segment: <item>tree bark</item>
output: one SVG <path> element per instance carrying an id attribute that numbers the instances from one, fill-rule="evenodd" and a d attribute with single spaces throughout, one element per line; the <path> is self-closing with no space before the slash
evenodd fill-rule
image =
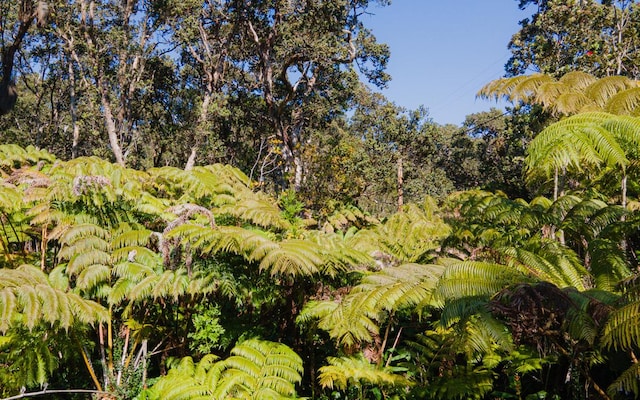
<path id="1" fill-rule="evenodd" d="M 398 205 L 398 211 L 401 211 L 404 203 L 403 177 L 403 160 L 400 155 L 397 162 L 397 183 Z"/>
<path id="2" fill-rule="evenodd" d="M 102 80 L 100 77 L 99 82 L 101 98 L 101 102 L 103 109 L 105 124 L 111 149 L 118 164 L 125 166 L 125 161 L 122 149 L 119 142 L 118 132 L 110 103 L 105 89 L 102 84 Z"/>

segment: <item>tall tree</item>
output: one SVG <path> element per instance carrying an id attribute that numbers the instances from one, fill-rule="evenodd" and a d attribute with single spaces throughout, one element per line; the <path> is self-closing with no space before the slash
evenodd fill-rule
<path id="1" fill-rule="evenodd" d="M 74 61 L 74 67 L 78 74 L 89 82 L 95 110 L 101 113 L 111 152 L 117 163 L 124 165 L 129 154 L 137 146 L 141 145 L 140 126 L 151 122 L 135 114 L 135 105 L 146 86 L 145 78 L 150 75 L 146 74 L 148 60 L 159 53 L 160 28 L 163 22 L 159 10 L 150 3 L 138 0 L 97 2 L 93 0 L 81 0 L 61 5 L 57 14 L 59 19 L 60 33 L 64 40 L 69 59 Z"/>
<path id="2" fill-rule="evenodd" d="M 304 178 L 304 166 L 300 151 L 308 144 L 310 126 L 322 125 L 334 115 L 343 111 L 357 79 L 353 64 L 357 61 L 365 77 L 375 84 L 382 87 L 389 77 L 383 72 L 388 56 L 387 45 L 378 44 L 370 31 L 365 28 L 360 18 L 370 4 L 369 0 L 353 0 L 297 2 L 280 1 L 256 1 L 244 4 L 236 11 L 242 14 L 241 19 L 244 49 L 243 68 L 246 72 L 245 90 L 259 94 L 264 103 L 264 113 L 280 145 L 286 179 L 289 185 L 296 190 L 300 188 Z M 388 2 L 379 0 L 380 5 Z"/>
<path id="3" fill-rule="evenodd" d="M 44 27 L 50 12 L 48 3 L 44 1 L 22 0 L 15 2 L 3 2 L 0 6 L 0 100 L 0 115 L 8 113 L 14 106 L 18 95 L 15 83 L 14 68 L 16 58 L 23 47 L 23 43 L 27 37 L 34 23 L 39 27 Z"/>

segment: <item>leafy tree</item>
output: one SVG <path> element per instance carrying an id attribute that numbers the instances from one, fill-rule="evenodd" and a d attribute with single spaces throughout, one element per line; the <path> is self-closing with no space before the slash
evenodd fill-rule
<path id="1" fill-rule="evenodd" d="M 555 76 L 559 76 L 571 71 L 584 71 L 600 77 L 615 75 L 622 75 L 634 78 L 638 76 L 636 56 L 638 21 L 636 16 L 640 9 L 635 1 L 605 1 L 600 3 L 593 0 L 577 2 L 558 0 L 520 0 L 519 7 L 524 9 L 532 4 L 536 6 L 534 14 L 520 22 L 521 30 L 512 37 L 509 47 L 513 55 L 506 65 L 506 70 L 511 76 L 519 75 L 531 70 Z"/>
<path id="2" fill-rule="evenodd" d="M 387 214 L 400 209 L 404 203 L 421 203 L 426 196 L 442 198 L 453 188 L 443 169 L 433 161 L 440 157 L 444 157 L 444 147 L 449 143 L 440 143 L 439 140 L 448 141 L 440 136 L 441 132 L 438 128 L 428 117 L 427 109 L 421 108 L 410 111 L 397 106 L 378 93 L 374 93 L 362 88 L 358 95 L 357 105 L 354 114 L 350 120 L 350 129 L 355 137 L 363 143 L 366 163 L 362 172 L 366 178 L 366 184 L 357 200 L 358 205 L 363 209 L 376 214 Z"/>
<path id="3" fill-rule="evenodd" d="M 244 50 L 249 58 L 256 61 L 249 62 L 247 71 L 250 77 L 245 89 L 259 94 L 263 102 L 264 112 L 279 143 L 285 170 L 290 185 L 298 191 L 304 179 L 304 166 L 300 151 L 308 142 L 308 127 L 323 126 L 324 119 L 322 115 L 333 109 L 341 110 L 354 91 L 357 80 L 353 66 L 356 61 L 362 66 L 364 76 L 376 85 L 383 85 L 389 78 L 383 71 L 388 57 L 388 48 L 376 42 L 372 33 L 363 26 L 360 16 L 370 2 L 358 0 L 342 0 L 312 3 L 259 2 L 239 11 L 243 17 L 239 20 L 245 42 Z M 336 108 L 335 104 L 343 105 Z"/>

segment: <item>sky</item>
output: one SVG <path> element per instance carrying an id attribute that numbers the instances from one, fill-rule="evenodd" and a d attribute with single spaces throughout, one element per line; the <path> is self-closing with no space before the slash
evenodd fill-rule
<path id="1" fill-rule="evenodd" d="M 504 65 L 511 56 L 507 46 L 513 34 L 519 30 L 519 21 L 532 15 L 531 10 L 519 10 L 517 0 L 392 0 L 391 5 L 383 7 L 375 5 L 369 9 L 373 15 L 364 17 L 363 21 L 372 31 L 378 41 L 389 45 L 392 53 L 386 71 L 393 77 L 387 88 L 380 91 L 390 100 L 400 106 L 411 109 L 424 105 L 429 111 L 429 116 L 436 123 L 461 125 L 468 114 L 488 110 L 493 107 L 503 108 L 503 104 L 490 100 L 476 99 L 476 94 L 483 85 L 504 75 Z"/>

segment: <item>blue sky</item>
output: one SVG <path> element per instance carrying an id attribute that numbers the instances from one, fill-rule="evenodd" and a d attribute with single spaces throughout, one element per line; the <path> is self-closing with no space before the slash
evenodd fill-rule
<path id="1" fill-rule="evenodd" d="M 488 110 L 496 105 L 495 101 L 476 99 L 475 94 L 485 84 L 504 75 L 504 65 L 510 56 L 507 46 L 511 36 L 519 30 L 518 22 L 532 14 L 531 10 L 521 11 L 516 0 L 392 0 L 392 5 L 384 7 L 374 6 L 369 10 L 375 15 L 365 17 L 363 21 L 373 32 L 379 42 L 387 43 L 392 51 L 387 70 L 393 79 L 382 92 L 386 97 L 400 106 L 413 109 L 423 105 L 429 109 L 429 116 L 439 124 L 450 123 L 460 125 L 468 114 Z"/>

